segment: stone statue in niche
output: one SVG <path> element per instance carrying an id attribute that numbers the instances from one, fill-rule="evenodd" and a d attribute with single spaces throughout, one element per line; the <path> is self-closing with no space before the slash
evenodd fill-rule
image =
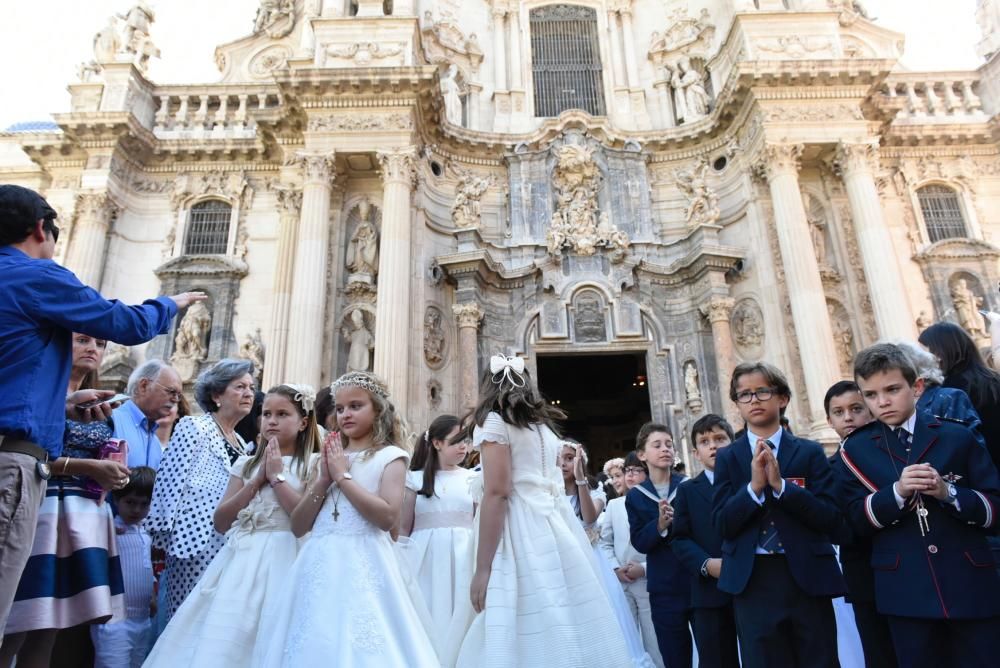
<path id="1" fill-rule="evenodd" d="M 492 176 L 488 177 L 479 176 L 471 172 L 454 168 L 459 178 L 455 200 L 452 207 L 452 221 L 456 228 L 465 229 L 478 227 L 481 221 L 481 198 L 494 183 Z"/>
<path id="2" fill-rule="evenodd" d="M 817 262 L 820 268 L 828 267 L 827 255 L 826 232 L 826 222 L 822 219 L 817 217 L 809 216 L 808 221 L 812 242 Z"/>
<path id="3" fill-rule="evenodd" d="M 443 328 L 443 316 L 440 310 L 432 306 L 427 308 L 424 319 L 424 354 L 425 360 L 430 367 L 437 368 L 443 364 L 445 357 L 445 334 Z"/>
<path id="4" fill-rule="evenodd" d="M 606 325 L 602 302 L 597 296 L 586 296 L 578 298 L 574 305 L 574 325 L 576 342 L 598 342 L 606 340 Z"/>
<path id="5" fill-rule="evenodd" d="M 764 337 L 763 322 L 763 317 L 758 306 L 752 300 L 744 300 L 734 308 L 731 318 L 731 322 L 734 339 L 738 346 L 745 349 L 754 349 L 761 345 Z"/>
<path id="6" fill-rule="evenodd" d="M 264 365 L 264 346 L 261 334 L 261 329 L 257 328 L 255 334 L 247 334 L 247 335 L 239 350 L 239 356 L 252 362 L 254 366 L 255 374 L 255 381 L 259 383 L 262 376 Z"/>
<path id="7" fill-rule="evenodd" d="M 373 278 L 378 272 L 378 236 L 374 225 L 371 221 L 371 209 L 368 200 L 362 200 L 358 207 L 360 222 L 350 241 L 346 266 L 352 274 L 365 275 Z"/>
<path id="8" fill-rule="evenodd" d="M 961 278 L 955 281 L 951 289 L 951 295 L 959 324 L 974 338 L 987 338 L 983 316 L 978 312 L 983 301 L 968 285 L 968 280 Z"/>
<path id="9" fill-rule="evenodd" d="M 693 360 L 689 360 L 684 367 L 684 381 L 686 398 L 688 402 L 697 401 L 701 401 L 701 395 L 699 385 L 699 376 L 696 364 Z"/>
<path id="10" fill-rule="evenodd" d="M 716 223 L 721 215 L 718 195 L 707 184 L 707 172 L 709 167 L 707 163 L 703 163 L 694 169 L 676 170 L 675 176 L 678 186 L 688 199 L 689 203 L 686 214 L 686 221 L 689 228 L 693 228 Z"/>
<path id="11" fill-rule="evenodd" d="M 204 303 L 197 302 L 190 306 L 181 321 L 175 339 L 175 346 L 172 360 L 187 359 L 200 361 L 207 358 L 207 339 L 211 326 L 211 315 Z"/>
<path id="12" fill-rule="evenodd" d="M 460 87 L 457 80 L 458 72 L 458 66 L 453 64 L 448 67 L 446 76 L 441 79 L 441 88 L 444 101 L 446 120 L 451 124 L 460 127 L 463 125 L 462 118 L 462 104 L 460 92 Z"/>
<path id="13" fill-rule="evenodd" d="M 841 374 L 848 377 L 852 375 L 854 353 L 853 338 L 853 333 L 845 314 L 833 304 L 828 304 L 828 312 L 834 337 L 835 346 L 838 354 L 838 360 Z"/>
<path id="14" fill-rule="evenodd" d="M 557 150 L 557 161 L 553 177 L 553 185 L 557 195 L 556 211 L 553 215 L 547 235 L 547 244 L 550 254 L 558 255 L 565 246 L 582 255 L 595 255 L 598 246 L 605 246 L 615 251 L 614 259 L 622 259 L 629 245 L 628 237 L 609 221 L 607 214 L 599 211 L 597 196 L 602 178 L 591 147 L 566 143 Z"/>
<path id="15" fill-rule="evenodd" d="M 354 309 L 349 315 L 350 325 L 342 328 L 342 334 L 349 344 L 347 364 L 347 371 L 370 371 L 370 353 L 374 347 L 374 337 L 365 324 L 364 313 L 361 309 Z"/>
<path id="16" fill-rule="evenodd" d="M 692 66 L 689 58 L 683 57 L 678 60 L 676 67 L 672 72 L 671 85 L 674 89 L 675 109 L 678 122 L 689 123 L 708 116 L 710 101 L 704 83 L 704 77 Z"/>

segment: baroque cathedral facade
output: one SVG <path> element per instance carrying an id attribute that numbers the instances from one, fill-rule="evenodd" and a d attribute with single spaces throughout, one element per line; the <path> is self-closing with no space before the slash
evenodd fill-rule
<path id="1" fill-rule="evenodd" d="M 215 359 L 242 354 L 262 363 L 262 387 L 287 380 L 321 386 L 348 369 L 372 369 L 388 381 L 393 398 L 415 429 L 440 412 L 462 413 L 476 401 L 479 371 L 495 351 L 523 356 L 549 400 L 570 411 L 571 429 L 606 455 L 625 450 L 639 421 L 668 422 L 679 436 L 705 411 L 736 415 L 727 395 L 729 373 L 740 361 L 765 359 L 788 371 L 794 394 L 788 413 L 794 430 L 831 443 L 821 403 L 827 386 L 849 375 L 853 353 L 879 339 L 911 338 L 934 320 L 953 320 L 986 343 L 980 308 L 1000 309 L 1000 2 L 978 0 L 980 69 L 915 73 L 900 66 L 904 36 L 870 19 L 861 2 L 837 0 L 262 0 L 250 35 L 217 48 L 218 84 L 159 85 L 145 76 L 149 58 L 157 57 L 155 13 L 142 2 L 97 32 L 93 59 L 81 64 L 69 112 L 54 115 L 55 124 L 11 128 L 0 135 L 0 180 L 38 189 L 58 209 L 64 230 L 56 258 L 106 295 L 133 302 L 155 293 L 200 289 L 211 295 L 206 307 L 180 314 L 173 331 L 142 348 L 109 350 L 103 374 L 113 384 L 146 356 L 171 358 L 188 382 Z"/>

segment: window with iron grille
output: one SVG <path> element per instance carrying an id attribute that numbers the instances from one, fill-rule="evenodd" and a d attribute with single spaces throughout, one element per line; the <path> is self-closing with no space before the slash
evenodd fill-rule
<path id="1" fill-rule="evenodd" d="M 219 200 L 208 200 L 194 205 L 190 211 L 184 247 L 184 253 L 189 255 L 208 254 L 226 254 L 228 250 L 231 207 L 227 202 Z"/>
<path id="2" fill-rule="evenodd" d="M 596 10 L 590 8 L 572 5 L 550 5 L 531 10 L 530 21 L 535 113 L 537 117 L 554 117 L 569 109 L 580 109 L 596 116 L 606 115 Z"/>
<path id="3" fill-rule="evenodd" d="M 917 193 L 929 239 L 932 243 L 949 238 L 959 238 L 968 236 L 967 229 L 958 195 L 954 189 L 941 185 L 930 185 L 919 189 Z"/>

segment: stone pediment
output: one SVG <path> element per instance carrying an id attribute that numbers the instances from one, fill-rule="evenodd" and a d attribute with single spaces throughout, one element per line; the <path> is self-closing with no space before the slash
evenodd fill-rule
<path id="1" fill-rule="evenodd" d="M 259 81 L 270 81 L 274 71 L 287 67 L 287 61 L 296 54 L 296 46 L 302 43 L 302 34 L 307 22 L 304 18 L 307 13 L 307 0 L 263 0 L 254 18 L 251 34 L 228 43 L 217 46 L 215 53 L 215 62 L 221 74 L 221 83 L 243 83 Z"/>
<path id="2" fill-rule="evenodd" d="M 235 257 L 220 255 L 185 255 L 169 260 L 154 270 L 155 274 L 162 279 L 169 277 L 176 278 L 208 277 L 231 278 L 244 278 L 250 269 L 245 262 Z"/>
<path id="3" fill-rule="evenodd" d="M 914 260 L 920 263 L 924 263 L 936 260 L 944 260 L 951 261 L 967 259 L 971 260 L 990 259 L 1000 259 L 1000 249 L 994 245 L 980 240 L 961 238 L 954 238 L 939 241 L 931 245 L 920 253 L 914 256 Z"/>

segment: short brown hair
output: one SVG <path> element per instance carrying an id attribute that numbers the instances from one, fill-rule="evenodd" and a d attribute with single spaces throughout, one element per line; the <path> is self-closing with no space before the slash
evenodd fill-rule
<path id="1" fill-rule="evenodd" d="M 901 373 L 908 384 L 913 387 L 917 378 L 917 371 L 911 359 L 899 346 L 889 343 L 878 343 L 860 351 L 854 361 L 855 378 L 866 380 L 878 372 L 887 372 L 897 368 Z"/>
<path id="2" fill-rule="evenodd" d="M 646 441 L 652 433 L 659 432 L 663 432 L 670 435 L 672 441 L 674 439 L 672 433 L 667 425 L 661 423 L 651 422 L 647 422 L 641 426 L 636 438 L 636 450 L 641 450 L 644 448 Z"/>
<path id="3" fill-rule="evenodd" d="M 732 401 L 736 403 L 737 385 L 738 381 L 742 376 L 754 373 L 759 373 L 764 376 L 768 385 L 772 387 L 777 395 L 789 398 L 791 397 L 791 390 L 787 380 L 783 373 L 775 366 L 763 361 L 747 362 L 739 364 L 733 371 L 731 378 L 729 396 Z"/>

